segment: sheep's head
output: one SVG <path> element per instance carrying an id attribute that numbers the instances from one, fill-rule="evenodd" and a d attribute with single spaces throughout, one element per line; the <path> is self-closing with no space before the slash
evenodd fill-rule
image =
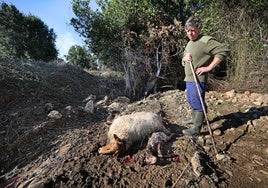
<path id="1" fill-rule="evenodd" d="M 107 144 L 107 145 L 100 148 L 99 149 L 99 154 L 109 155 L 110 154 L 118 154 L 122 153 L 125 149 L 125 144 L 123 140 L 119 138 L 116 134 L 112 135 L 114 136 L 114 141 Z"/>

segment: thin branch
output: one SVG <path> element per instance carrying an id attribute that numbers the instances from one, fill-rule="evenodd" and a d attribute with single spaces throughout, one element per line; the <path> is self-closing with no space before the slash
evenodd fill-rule
<path id="1" fill-rule="evenodd" d="M 190 162 L 188 162 L 188 163 L 185 168 L 184 168 L 182 172 L 176 181 L 173 185 L 172 188 L 176 187 L 175 186 L 178 182 L 186 170 L 189 166 L 190 164 Z"/>

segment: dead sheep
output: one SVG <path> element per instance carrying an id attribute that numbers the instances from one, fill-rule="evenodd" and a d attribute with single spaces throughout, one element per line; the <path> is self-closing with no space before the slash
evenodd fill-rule
<path id="1" fill-rule="evenodd" d="M 169 158 L 177 156 L 173 153 L 168 153 L 164 154 L 163 147 L 165 143 L 171 140 L 174 135 L 174 133 L 168 136 L 163 132 L 156 132 L 152 134 L 148 141 L 146 148 L 145 147 L 146 152 L 145 161 L 147 164 L 153 164 L 157 163 L 158 158 Z"/>
<path id="2" fill-rule="evenodd" d="M 150 112 L 137 112 L 128 115 L 120 116 L 114 120 L 109 129 L 108 134 L 108 141 L 107 145 L 103 146 L 104 147 L 99 148 L 99 154 L 120 154 L 129 149 L 134 142 L 140 141 L 146 138 L 155 132 L 163 132 L 168 135 L 170 134 L 169 129 L 165 128 L 161 117 L 154 113 Z"/>

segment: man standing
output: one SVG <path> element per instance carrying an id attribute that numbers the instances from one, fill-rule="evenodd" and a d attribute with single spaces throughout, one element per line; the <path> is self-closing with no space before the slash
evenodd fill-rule
<path id="1" fill-rule="evenodd" d="M 200 20 L 195 16 L 191 16 L 186 22 L 185 26 L 185 30 L 190 41 L 188 43 L 185 49 L 183 58 L 182 59 L 182 63 L 185 68 L 185 77 L 187 97 L 188 102 L 192 109 L 192 119 L 184 121 L 185 124 L 189 124 L 191 123 L 194 125 L 192 127 L 183 131 L 183 135 L 192 135 L 199 134 L 204 120 L 204 112 L 199 94 L 197 89 L 201 90 L 200 91 L 204 106 L 206 111 L 207 107 L 204 101 L 205 97 L 206 85 L 208 77 L 208 73 L 212 70 L 226 57 L 229 50 L 228 46 L 218 42 L 213 37 L 207 36 L 200 34 L 202 28 L 202 24 Z M 196 87 L 196 85 L 190 62 L 192 62 L 193 68 L 196 75 L 199 88 Z"/>

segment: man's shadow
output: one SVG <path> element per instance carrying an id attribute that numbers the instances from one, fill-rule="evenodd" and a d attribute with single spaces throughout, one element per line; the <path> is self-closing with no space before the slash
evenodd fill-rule
<path id="1" fill-rule="evenodd" d="M 224 121 L 219 129 L 222 131 L 224 131 L 231 128 L 237 128 L 245 124 L 249 121 L 254 121 L 252 120 L 258 119 L 262 116 L 267 116 L 268 114 L 268 106 L 264 106 L 259 108 L 253 107 L 251 107 L 248 111 L 244 113 L 240 112 L 231 113 L 226 115 L 220 116 L 217 117 L 210 121 L 211 124 L 220 120 L 224 120 Z"/>

